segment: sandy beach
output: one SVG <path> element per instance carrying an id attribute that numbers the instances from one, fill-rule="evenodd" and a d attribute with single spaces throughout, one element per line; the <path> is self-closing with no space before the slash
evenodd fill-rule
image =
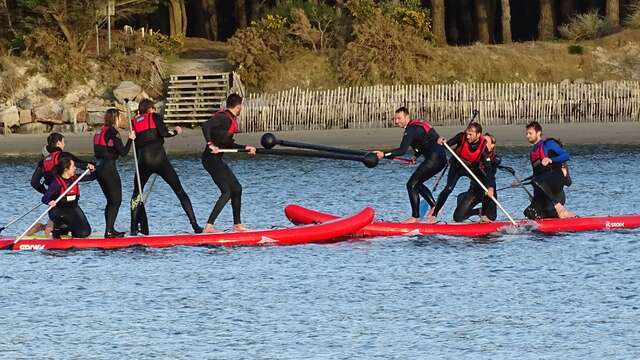
<path id="1" fill-rule="evenodd" d="M 619 123 L 580 123 L 544 125 L 544 133 L 549 136 L 561 139 L 566 145 L 577 144 L 583 145 L 594 144 L 616 144 L 635 145 L 640 144 L 640 122 L 623 122 Z M 276 136 L 281 139 L 361 149 L 388 149 L 398 145 L 403 131 L 397 127 L 386 129 L 356 129 L 340 130 L 275 132 Z M 6 136 L 0 136 L 0 156 L 26 156 L 40 154 L 47 135 L 25 135 L 13 134 Z M 202 152 L 203 142 L 200 128 L 185 130 L 183 134 L 167 140 L 166 145 L 168 152 L 185 154 Z M 497 136 L 499 146 L 511 147 L 516 146 L 527 146 L 523 126 L 505 125 L 507 126 L 489 126 L 484 130 Z M 92 155 L 92 133 L 71 134 L 65 134 L 68 151 L 81 155 Z M 261 133 L 236 134 L 236 142 L 259 146 Z M 461 127 L 436 127 L 441 136 L 449 137 L 460 131 Z"/>

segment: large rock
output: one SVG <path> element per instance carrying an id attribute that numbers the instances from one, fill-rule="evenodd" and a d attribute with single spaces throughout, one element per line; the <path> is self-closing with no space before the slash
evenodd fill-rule
<path id="1" fill-rule="evenodd" d="M 7 108 L 0 111 L 0 123 L 4 124 L 5 129 L 20 125 L 20 119 L 19 112 L 16 106 L 12 106 Z"/>
<path id="2" fill-rule="evenodd" d="M 19 121 L 20 125 L 28 124 L 33 122 L 32 111 L 29 109 L 25 110 L 20 110 L 19 113 Z"/>
<path id="3" fill-rule="evenodd" d="M 50 129 L 50 126 L 46 124 L 42 123 L 35 122 L 33 123 L 25 124 L 20 126 L 16 131 L 16 133 L 23 134 L 39 134 L 48 133 Z"/>
<path id="4" fill-rule="evenodd" d="M 68 106 L 76 106 L 82 102 L 86 99 L 90 97 L 93 91 L 89 85 L 76 85 L 68 91 L 64 98 L 62 102 Z"/>
<path id="5" fill-rule="evenodd" d="M 122 81 L 117 88 L 112 91 L 115 97 L 120 103 L 124 102 L 124 99 L 128 99 L 130 100 L 134 99 L 142 92 L 142 88 L 138 85 L 130 81 Z"/>
<path id="6" fill-rule="evenodd" d="M 104 123 L 104 116 L 106 111 L 112 107 L 98 106 L 93 107 L 86 107 L 87 119 L 87 123 L 92 126 L 100 125 Z"/>
<path id="7" fill-rule="evenodd" d="M 60 102 L 54 100 L 50 100 L 44 104 L 33 109 L 33 112 L 37 121 L 39 122 L 53 124 L 63 124 L 63 112 L 64 108 Z"/>
<path id="8" fill-rule="evenodd" d="M 55 125 L 53 126 L 51 131 L 53 132 L 68 133 L 77 132 L 79 133 L 88 131 L 89 127 L 88 127 L 87 123 L 79 123 L 75 126 L 75 128 L 73 124 L 69 124 Z"/>

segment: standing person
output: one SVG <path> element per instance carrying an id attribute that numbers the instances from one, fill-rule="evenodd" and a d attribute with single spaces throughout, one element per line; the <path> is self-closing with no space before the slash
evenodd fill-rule
<path id="1" fill-rule="evenodd" d="M 458 217 L 461 221 L 475 215 L 480 216 L 480 222 L 485 223 L 495 221 L 497 217 L 497 207 L 494 201 L 484 193 L 483 189 L 474 181 L 471 181 L 469 189 L 465 192 L 458 195 L 458 205 L 454 213 L 454 218 Z M 491 133 L 485 133 L 484 136 L 489 158 L 492 164 L 492 169 L 494 182 L 486 185 L 496 189 L 495 178 L 497 169 L 501 168 L 501 157 L 495 153 L 496 139 Z M 481 163 L 481 170 L 483 174 L 486 174 L 484 163 Z M 481 204 L 481 208 L 474 208 L 476 204 Z M 497 191 L 494 190 L 494 196 L 497 200 Z"/>
<path id="2" fill-rule="evenodd" d="M 53 238 L 57 238 L 70 232 L 73 238 L 87 238 L 91 233 L 91 228 L 84 213 L 78 204 L 80 196 L 80 189 L 77 183 L 71 189 L 60 201 L 56 203 L 57 197 L 67 190 L 73 183 L 77 179 L 75 161 L 69 157 L 61 157 L 59 163 L 56 165 L 54 178 L 42 198 L 42 202 L 52 207 L 49 213 L 49 219 L 54 222 Z M 95 173 L 84 177 L 81 181 L 90 181 L 95 179 Z"/>
<path id="3" fill-rule="evenodd" d="M 208 233 L 217 231 L 214 226 L 215 221 L 227 202 L 231 200 L 235 232 L 247 230 L 241 221 L 241 203 L 242 187 L 231 169 L 224 161 L 220 149 L 247 149 L 251 155 L 256 155 L 256 148 L 251 146 L 236 144 L 233 138 L 238 130 L 237 119 L 242 110 L 242 97 L 234 93 L 227 97 L 225 110 L 220 110 L 202 125 L 202 129 L 206 144 L 205 148 L 202 154 L 202 164 L 222 193 L 215 204 L 203 231 Z"/>
<path id="4" fill-rule="evenodd" d="M 531 203 L 524 211 L 524 215 L 529 219 L 552 218 L 568 218 L 575 217 L 575 214 L 567 210 L 564 206 L 566 199 L 563 186 L 569 185 L 570 181 L 564 167 L 570 159 L 570 155 L 556 139 L 542 137 L 542 126 L 535 120 L 526 126 L 526 136 L 529 143 L 533 145 L 530 155 L 530 160 L 534 174 L 525 180 L 532 180 L 534 195 Z"/>
<path id="5" fill-rule="evenodd" d="M 439 135 L 429 122 L 422 120 L 410 120 L 409 111 L 406 107 L 400 107 L 395 111 L 394 118 L 395 125 L 404 129 L 402 140 L 399 147 L 386 153 L 382 151 L 374 151 L 379 159 L 386 158 L 393 158 L 405 154 L 411 146 L 416 157 L 423 156 L 424 160 L 413 173 L 409 179 L 406 185 L 411 207 L 412 213 L 411 217 L 405 220 L 406 223 L 415 223 L 420 221 L 420 195 L 424 198 L 432 208 L 435 204 L 432 193 L 424 184 L 427 180 L 431 178 L 441 171 L 446 165 L 447 161 L 445 152 L 443 148 L 437 144 Z"/>
<path id="6" fill-rule="evenodd" d="M 485 145 L 486 141 L 482 133 L 482 126 L 478 123 L 472 121 L 464 132 L 459 133 L 447 141 L 445 138 L 438 139 L 438 143 L 442 144 L 446 141 L 449 146 L 454 148 L 458 155 L 478 178 L 486 184 L 494 184 L 495 182 L 493 166 L 489 154 L 489 152 Z M 433 223 L 437 222 L 437 216 L 455 187 L 461 176 L 469 177 L 470 176 L 458 161 L 452 161 L 447 176 L 447 183 L 445 187 L 438 197 L 436 204 L 427 215 L 427 223 Z M 464 220 L 463 208 L 459 211 L 454 213 L 454 221 L 459 222 Z M 489 185 L 487 195 L 491 197 L 494 195 L 494 187 Z M 484 170 L 480 169 L 482 165 Z"/>
<path id="7" fill-rule="evenodd" d="M 139 104 L 138 113 L 131 121 L 131 127 L 135 135 L 135 146 L 137 153 L 138 164 L 142 189 L 153 173 L 157 174 L 170 186 L 178 198 L 186 214 L 195 233 L 201 233 L 202 229 L 197 222 L 190 199 L 183 188 L 177 174 L 170 162 L 163 146 L 165 138 L 172 137 L 182 133 L 182 129 L 178 126 L 173 130 L 168 130 L 161 115 L 157 114 L 153 101 L 144 98 Z M 138 205 L 140 192 L 136 175 L 134 182 L 134 189 L 131 200 L 131 235 L 138 235 L 138 223 L 142 222 L 146 223 L 146 219 L 141 220 L 140 209 Z M 146 234 L 148 228 L 141 231 Z"/>
<path id="8" fill-rule="evenodd" d="M 122 188 L 121 179 L 116 164 L 118 157 L 127 155 L 135 138 L 135 133 L 130 132 L 126 145 L 123 144 L 118 131 L 114 126 L 119 115 L 119 110 L 112 108 L 106 111 L 103 126 L 96 131 L 93 140 L 94 155 L 99 160 L 96 175 L 99 184 L 106 198 L 107 202 L 104 212 L 105 220 L 105 238 L 123 237 L 125 232 L 115 231 L 114 226 L 118 214 L 122 199 Z"/>

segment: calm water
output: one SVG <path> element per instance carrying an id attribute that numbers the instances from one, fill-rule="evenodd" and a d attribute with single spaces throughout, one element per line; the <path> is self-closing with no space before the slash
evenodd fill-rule
<path id="1" fill-rule="evenodd" d="M 551 235 L 523 234 L 480 239 L 445 237 L 400 237 L 292 247 L 131 249 L 116 251 L 0 252 L 0 359 L 125 359 L 209 358 L 286 359 L 415 358 L 640 359 L 640 230 L 620 232 Z M 291 202 L 342 214 L 350 213 L 372 204 L 382 219 L 402 219 L 410 215 L 404 185 L 413 167 L 388 162 L 371 171 L 360 164 L 322 160 L 265 158 L 253 160 L 236 159 L 229 161 L 244 186 L 243 221 L 252 228 L 289 225 L 281 209 Z M 569 208 L 581 214 L 639 213 L 640 188 L 639 147 L 572 148 L 574 185 L 568 190 Z M 37 202 L 38 198 L 28 185 L 34 159 L 0 159 L 0 221 L 2 225 Z M 194 155 L 173 160 L 203 224 L 219 192 Z M 159 180 L 148 203 L 151 228 L 155 233 L 188 232 L 190 227 L 172 192 Z M 84 183 L 81 203 L 96 233 L 103 233 L 103 197 L 97 183 Z M 505 206 L 517 218 L 527 203 L 525 192 L 515 189 L 500 193 Z M 506 164 L 514 166 L 522 177 L 528 175 L 525 149 L 503 149 Z M 126 196 L 131 193 L 131 163 L 125 160 L 121 167 Z M 130 215 L 123 204 L 117 228 L 126 230 Z M 232 217 L 227 207 L 217 225 L 229 229 Z M 4 232 L 12 235 L 24 229 L 33 216 Z M 509 174 L 499 173 L 499 186 L 510 184 Z M 442 217 L 452 217 L 453 195 Z M 466 189 L 466 179 L 457 189 Z"/>

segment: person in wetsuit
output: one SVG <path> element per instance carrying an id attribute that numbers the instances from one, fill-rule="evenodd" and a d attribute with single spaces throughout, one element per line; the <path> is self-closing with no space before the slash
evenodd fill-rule
<path id="1" fill-rule="evenodd" d="M 95 171 L 95 164 L 81 160 L 72 154 L 64 151 L 65 143 L 65 139 L 63 135 L 59 133 L 51 133 L 47 138 L 47 144 L 43 152 L 44 158 L 38 162 L 31 179 L 31 185 L 34 189 L 42 194 L 46 192 L 48 186 L 53 180 L 55 176 L 55 172 L 54 170 L 62 157 L 67 157 L 73 159 L 76 166 L 83 170 L 90 169 L 90 171 Z"/>
<path id="2" fill-rule="evenodd" d="M 247 228 L 241 223 L 241 203 L 242 187 L 231 169 L 224 161 L 220 149 L 247 149 L 250 155 L 255 155 L 257 149 L 251 146 L 236 144 L 233 138 L 238 129 L 237 118 L 240 114 L 242 109 L 242 97 L 235 93 L 229 95 L 226 100 L 226 109 L 217 111 L 209 120 L 202 124 L 202 130 L 206 143 L 202 156 L 202 164 L 220 190 L 221 193 L 215 204 L 203 231 L 208 233 L 217 231 L 214 226 L 215 221 L 227 202 L 231 199 L 234 227 L 234 231 L 243 231 Z"/>
<path id="3" fill-rule="evenodd" d="M 458 134 L 447 141 L 445 138 L 438 139 L 438 143 L 442 144 L 446 141 L 449 146 L 455 149 L 456 153 L 482 182 L 486 185 L 495 183 L 494 172 L 488 149 L 486 147 L 486 141 L 482 134 L 482 128 L 479 123 L 471 122 L 465 131 Z M 447 183 L 443 190 L 439 195 L 436 204 L 427 215 L 427 223 L 433 223 L 437 222 L 437 217 L 440 211 L 459 180 L 462 176 L 471 177 L 458 161 L 454 159 L 451 163 L 447 177 Z M 460 207 L 454 213 L 454 221 L 459 222 L 463 221 L 468 210 L 464 207 Z M 488 186 L 487 196 L 494 196 L 494 186 Z"/>
<path id="4" fill-rule="evenodd" d="M 529 219 L 552 218 L 568 218 L 575 217 L 575 214 L 567 210 L 564 206 L 566 199 L 563 186 L 570 186 L 570 179 L 565 171 L 564 167 L 570 159 L 570 155 L 557 140 L 550 138 L 546 139 L 542 137 L 542 126 L 534 120 L 526 126 L 526 134 L 528 142 L 533 145 L 530 155 L 530 160 L 533 170 L 533 175 L 524 180 L 532 180 L 534 195 L 530 205 L 524 211 L 524 215 Z"/>
<path id="5" fill-rule="evenodd" d="M 411 206 L 412 214 L 405 222 L 410 223 L 418 222 L 420 218 L 420 195 L 424 198 L 431 207 L 436 206 L 432 193 L 423 183 L 438 173 L 446 166 L 447 161 L 445 152 L 443 148 L 437 144 L 439 136 L 435 129 L 426 120 L 411 120 L 409 114 L 407 107 L 400 107 L 395 111 L 394 118 L 395 125 L 405 129 L 400 146 L 397 148 L 388 152 L 376 151 L 375 152 L 379 159 L 386 158 L 393 158 L 405 154 L 411 146 L 416 157 L 423 156 L 424 160 L 413 173 L 406 184 Z"/>
<path id="6" fill-rule="evenodd" d="M 455 211 L 461 215 L 463 220 L 475 215 L 480 216 L 480 222 L 491 222 L 496 220 L 497 216 L 497 207 L 494 201 L 486 195 L 483 189 L 474 181 L 470 181 L 470 185 L 468 190 L 458 195 L 458 205 Z M 501 165 L 501 157 L 495 153 L 496 140 L 494 136 L 486 132 L 484 136 L 489 158 L 492 164 L 492 169 L 494 182 L 486 185 L 494 189 L 494 196 L 497 200 L 497 194 L 495 180 L 496 172 L 498 168 L 503 168 Z M 483 162 L 480 169 L 484 175 L 487 173 Z M 477 204 L 481 204 L 481 208 L 474 208 Z"/>
<path id="7" fill-rule="evenodd" d="M 96 130 L 93 140 L 94 155 L 98 160 L 96 175 L 99 184 L 106 198 L 107 202 L 104 212 L 105 220 L 105 238 L 123 237 L 125 232 L 115 231 L 114 226 L 118 214 L 122 199 L 122 188 L 121 179 L 116 165 L 117 159 L 121 156 L 126 156 L 130 150 L 135 134 L 130 132 L 126 145 L 123 144 L 118 131 L 114 126 L 119 115 L 119 110 L 113 108 L 106 110 L 103 126 Z"/>
<path id="8" fill-rule="evenodd" d="M 55 170 L 57 166 L 62 158 L 69 158 L 73 160 L 75 165 L 83 170 L 88 169 L 93 172 L 96 169 L 94 164 L 81 160 L 69 152 L 64 152 L 65 142 L 64 136 L 60 133 L 54 132 L 47 137 L 47 144 L 42 151 L 43 159 L 38 162 L 35 169 L 30 182 L 31 186 L 37 191 L 42 194 L 46 192 L 49 185 L 54 179 L 56 175 Z M 43 231 L 48 238 L 53 228 L 53 222 L 49 221 L 46 226 L 39 224 L 34 225 L 25 235 L 31 235 L 39 231 Z"/>
<path id="9" fill-rule="evenodd" d="M 54 227 L 52 232 L 53 238 L 57 238 L 70 232 L 73 238 L 87 238 L 91 233 L 91 228 L 84 213 L 78 204 L 80 196 L 80 189 L 77 183 L 71 189 L 60 201 L 56 203 L 56 199 L 69 188 L 76 179 L 77 179 L 75 161 L 68 157 L 61 157 L 59 162 L 56 166 L 54 178 L 48 187 L 42 198 L 42 202 L 52 207 L 49 213 L 50 220 L 53 221 Z M 95 172 L 84 177 L 81 181 L 90 181 L 95 179 Z"/>
<path id="10" fill-rule="evenodd" d="M 144 98 L 139 104 L 138 113 L 131 121 L 131 127 L 135 135 L 135 142 L 142 190 L 152 174 L 157 174 L 170 186 L 178 198 L 186 214 L 195 233 L 201 233 L 202 229 L 197 222 L 190 199 L 183 188 L 177 174 L 170 162 L 163 146 L 165 138 L 172 137 L 182 133 L 182 129 L 178 126 L 173 130 L 168 130 L 161 115 L 157 114 L 153 101 Z M 139 223 L 147 224 L 146 216 L 140 214 L 139 197 L 140 193 L 136 176 L 134 183 L 134 189 L 131 200 L 131 234 L 136 236 L 139 231 L 144 234 L 148 234 L 148 229 L 144 225 L 142 229 L 137 228 Z"/>

